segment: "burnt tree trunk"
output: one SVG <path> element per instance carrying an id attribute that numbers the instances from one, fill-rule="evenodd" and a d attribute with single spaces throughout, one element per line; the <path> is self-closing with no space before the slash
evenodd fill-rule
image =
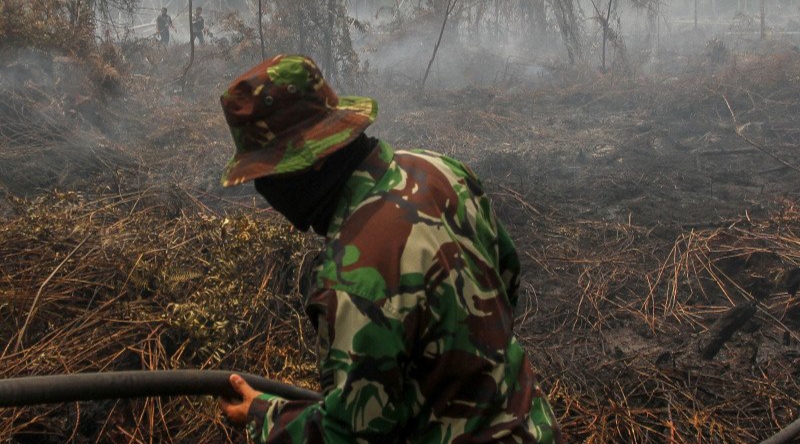
<path id="1" fill-rule="evenodd" d="M 189 0 L 188 5 L 189 10 L 188 19 L 189 23 L 190 43 L 190 58 L 188 63 L 184 70 L 180 81 L 182 90 L 186 90 L 187 76 L 193 64 L 195 56 L 194 30 L 192 22 L 193 17 L 192 14 L 193 9 L 192 6 L 192 0 Z"/>
<path id="2" fill-rule="evenodd" d="M 534 34 L 538 37 L 543 38 L 546 36 L 547 30 L 546 13 L 545 4 L 544 0 L 533 0 L 532 5 L 533 21 L 535 28 Z"/>
<path id="3" fill-rule="evenodd" d="M 335 30 L 334 31 L 335 17 L 335 0 L 328 0 L 327 5 L 327 20 L 326 29 L 325 54 L 324 71 L 329 80 L 333 80 L 334 67 L 333 42 Z"/>
<path id="4" fill-rule="evenodd" d="M 583 59 L 582 49 L 580 41 L 580 25 L 575 12 L 575 0 L 549 0 L 554 11 L 554 14 L 557 20 L 560 32 L 566 48 L 570 64 L 574 64 Z"/>
<path id="5" fill-rule="evenodd" d="M 613 0 L 609 0 L 607 11 L 607 13 L 604 18 L 602 18 L 603 33 L 602 54 L 602 70 L 605 74 L 606 70 L 606 52 L 608 36 L 609 25 L 610 15 L 612 7 Z"/>
<path id="6" fill-rule="evenodd" d="M 327 11 L 327 22 L 325 25 L 325 57 L 322 69 L 329 81 L 334 81 L 333 74 L 335 60 L 333 56 L 333 37 L 335 33 L 334 27 L 336 10 L 336 0 L 328 0 Z"/>
<path id="7" fill-rule="evenodd" d="M 495 0 L 494 5 L 494 28 L 495 40 L 499 40 L 500 35 L 499 16 L 499 0 Z"/>
<path id="8" fill-rule="evenodd" d="M 265 48 L 263 30 L 263 0 L 258 0 L 258 20 L 259 34 L 261 53 L 261 61 L 265 60 Z"/>

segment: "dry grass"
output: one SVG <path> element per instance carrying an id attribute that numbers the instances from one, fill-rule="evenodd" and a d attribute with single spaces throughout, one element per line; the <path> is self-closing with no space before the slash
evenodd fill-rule
<path id="1" fill-rule="evenodd" d="M 312 244 L 269 213 L 219 215 L 195 206 L 187 196 L 180 201 L 161 190 L 91 200 L 76 193 L 58 193 L 28 201 L 11 198 L 11 208 L 0 229 L 0 309 L 1 377 L 26 375 L 140 369 L 217 368 L 254 372 L 307 387 L 314 387 L 314 358 L 304 339 L 308 334 L 297 290 L 300 264 L 307 259 Z M 69 436 L 80 442 L 102 439 L 217 442 L 237 436 L 222 425 L 211 401 L 199 399 L 156 399 L 3 410 L 0 414 L 0 435 L 20 439 L 39 434 L 59 442 Z"/>
<path id="2" fill-rule="evenodd" d="M 782 270 L 799 265 L 800 213 L 796 205 L 788 201 L 782 211 L 762 220 L 739 219 L 724 227 L 682 233 L 672 245 L 639 227 L 581 221 L 543 221 L 539 216 L 541 248 L 526 250 L 531 260 L 540 267 L 538 312 L 526 314 L 522 321 L 523 341 L 533 351 L 538 368 L 550 379 L 551 394 L 566 432 L 576 442 L 753 442 L 764 438 L 800 415 L 797 344 L 800 340 L 800 300 L 787 294 L 784 281 L 772 279 Z M 757 300 L 757 313 L 725 346 L 713 360 L 704 359 L 700 353 L 714 321 L 731 308 Z"/>

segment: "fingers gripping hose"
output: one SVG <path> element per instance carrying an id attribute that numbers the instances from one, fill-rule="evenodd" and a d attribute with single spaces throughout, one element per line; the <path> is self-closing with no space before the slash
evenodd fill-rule
<path id="1" fill-rule="evenodd" d="M 120 398 L 136 398 L 160 396 L 211 395 L 232 398 L 237 397 L 229 382 L 229 376 L 235 372 L 217 370 L 174 370 L 172 371 L 132 371 L 24 377 L 0 380 L 0 407 L 17 407 L 29 405 Z M 256 390 L 292 400 L 305 400 L 314 401 L 322 399 L 318 393 L 263 378 L 255 375 L 236 372 L 241 376 Z"/>

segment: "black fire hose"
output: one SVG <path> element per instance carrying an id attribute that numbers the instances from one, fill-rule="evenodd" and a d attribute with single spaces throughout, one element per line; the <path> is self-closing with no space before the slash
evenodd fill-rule
<path id="1" fill-rule="evenodd" d="M 800 436 L 800 418 L 789 425 L 768 439 L 760 443 L 763 444 L 787 444 L 793 441 L 793 439 Z"/>
<path id="2" fill-rule="evenodd" d="M 23 377 L 0 380 L 0 407 L 17 407 L 30 405 L 108 399 L 153 397 L 166 396 L 204 395 L 223 396 L 230 398 L 238 397 L 229 382 L 230 375 L 235 373 L 241 376 L 256 390 L 292 400 L 303 400 L 316 401 L 322 399 L 319 393 L 270 380 L 251 374 L 219 370 L 172 370 L 170 371 L 131 371 Z"/>
<path id="3" fill-rule="evenodd" d="M 31 405 L 109 399 L 154 397 L 161 396 L 187 396 L 209 395 L 233 398 L 238 396 L 230 385 L 229 378 L 234 372 L 219 370 L 172 370 L 168 371 L 131 371 L 23 377 L 0 380 L 0 407 L 19 407 Z M 242 377 L 256 390 L 292 400 L 318 401 L 322 399 L 319 393 L 245 373 L 235 372 Z M 800 434 L 800 418 L 772 437 L 761 444 L 786 444 Z"/>

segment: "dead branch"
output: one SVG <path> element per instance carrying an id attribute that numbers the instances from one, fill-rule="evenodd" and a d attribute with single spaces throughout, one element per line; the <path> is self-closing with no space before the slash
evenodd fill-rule
<path id="1" fill-rule="evenodd" d="M 458 1 L 459 0 L 448 0 L 448 1 L 439 35 L 436 43 L 431 57 L 428 63 L 426 70 L 419 88 L 420 92 L 424 91 L 425 84 L 429 74 L 432 65 L 434 61 L 440 45 L 449 15 L 455 7 Z"/>
<path id="2" fill-rule="evenodd" d="M 21 347 L 23 342 L 26 330 L 36 310 L 44 288 L 50 282 L 53 277 L 74 254 L 77 251 L 84 245 L 91 235 L 84 238 L 58 265 L 43 282 L 39 288 L 29 310 L 25 320 L 18 333 L 16 343 L 13 349 L 13 353 L 17 353 Z"/>
<path id="3" fill-rule="evenodd" d="M 800 172 L 800 167 L 791 164 L 771 152 L 759 144 L 747 137 L 743 132 L 749 125 L 749 123 L 742 125 L 738 125 L 737 117 L 726 95 L 722 94 L 724 100 L 731 115 L 734 125 L 734 131 L 736 135 L 758 150 L 762 152 L 787 167 L 797 172 Z"/>

